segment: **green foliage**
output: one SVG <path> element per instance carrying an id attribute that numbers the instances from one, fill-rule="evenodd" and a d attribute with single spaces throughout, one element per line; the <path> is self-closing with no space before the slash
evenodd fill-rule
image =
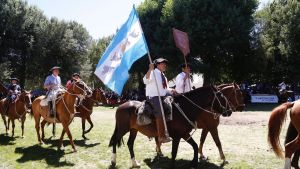
<path id="1" fill-rule="evenodd" d="M 85 28 L 80 24 L 74 21 L 67 22 L 52 18 L 50 20 L 44 16 L 43 12 L 35 7 L 29 6 L 26 2 L 18 0 L 5 0 L 0 2 L 0 20 L 4 22 L 0 25 L 0 61 L 6 64 L 6 75 L 3 74 L 3 78 L 7 78 L 11 75 L 19 78 L 22 86 L 26 85 L 28 87 L 40 87 L 44 80 L 45 76 L 49 74 L 49 69 L 56 64 L 62 67 L 62 76 L 64 82 L 70 77 L 73 72 L 82 72 L 84 78 L 89 77 L 89 72 L 91 68 L 89 65 L 89 60 L 87 56 L 91 41 L 91 37 Z"/>
<path id="2" fill-rule="evenodd" d="M 268 62 L 267 69 L 265 73 L 268 74 L 267 80 L 277 83 L 282 80 L 283 77 L 292 82 L 297 82 L 300 77 L 300 72 L 298 66 L 300 63 L 300 2 L 296 0 L 276 0 L 257 13 L 257 19 L 259 22 L 262 30 L 260 34 L 260 39 L 263 55 L 267 58 Z"/>
<path id="3" fill-rule="evenodd" d="M 249 58 L 253 55 L 253 51 L 250 46 L 250 42 L 251 38 L 250 34 L 254 25 L 253 14 L 257 6 L 257 0 L 246 1 L 218 0 L 206 0 L 202 1 L 194 0 L 188 0 L 184 1 L 178 0 L 147 0 L 138 7 L 140 18 L 149 47 L 151 52 L 155 57 L 160 56 L 164 56 L 169 60 L 170 70 L 168 73 L 170 77 L 174 77 L 178 72 L 178 65 L 184 62 L 182 54 L 175 46 L 172 34 L 172 28 L 175 27 L 188 33 L 190 40 L 191 53 L 189 57 L 189 62 L 196 63 L 193 69 L 196 72 L 204 72 L 208 81 L 222 82 L 223 81 L 242 80 L 250 76 L 252 69 Z M 146 66 L 145 62 L 142 67 Z M 205 65 L 201 64 L 201 60 Z"/>

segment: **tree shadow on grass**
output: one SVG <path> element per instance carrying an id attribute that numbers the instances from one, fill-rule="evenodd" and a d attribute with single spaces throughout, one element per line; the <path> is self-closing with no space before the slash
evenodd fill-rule
<path id="1" fill-rule="evenodd" d="M 75 147 L 76 146 L 88 148 L 94 147 L 100 144 L 99 142 L 97 143 L 91 143 L 89 144 L 85 142 L 88 140 L 84 140 L 85 139 L 81 140 L 74 140 Z M 50 148 L 51 147 L 57 147 L 59 142 L 59 139 L 54 139 L 56 140 L 49 138 L 51 139 L 45 139 L 45 144 L 51 144 Z M 69 139 L 65 139 L 67 140 L 63 140 L 63 145 L 66 146 L 70 145 L 70 143 Z"/>
<path id="2" fill-rule="evenodd" d="M 5 134 L 0 134 L 0 146 L 5 145 L 3 146 L 10 145 L 15 145 L 15 142 L 13 142 L 16 138 L 17 137 L 12 137 Z"/>
<path id="3" fill-rule="evenodd" d="M 145 163 L 149 168 L 154 169 L 165 169 L 170 168 L 171 160 L 170 158 L 166 157 L 155 157 L 154 159 L 148 158 L 144 160 Z M 198 169 L 204 169 L 202 168 L 209 169 L 223 169 L 223 167 L 224 165 L 219 166 L 213 163 L 211 163 L 207 161 L 202 161 L 198 163 Z M 175 161 L 175 166 L 177 169 L 186 168 L 190 168 L 191 166 L 191 161 L 182 159 L 179 159 Z"/>
<path id="4" fill-rule="evenodd" d="M 54 149 L 49 148 L 45 148 L 39 145 L 36 145 L 25 148 L 21 147 L 17 147 L 15 150 L 15 154 L 16 153 L 22 154 L 22 157 L 16 160 L 16 161 L 20 163 L 24 163 L 30 161 L 36 161 L 45 160 L 48 165 L 51 166 L 55 167 L 68 166 L 72 166 L 76 165 L 72 163 L 66 161 L 60 162 L 60 159 L 66 154 L 62 151 L 58 151 Z"/>

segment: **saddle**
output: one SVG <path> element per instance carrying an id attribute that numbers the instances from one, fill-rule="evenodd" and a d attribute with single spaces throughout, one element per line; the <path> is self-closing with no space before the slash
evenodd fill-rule
<path id="1" fill-rule="evenodd" d="M 50 112 L 52 108 L 51 109 L 51 105 L 49 105 L 49 99 L 48 101 L 47 96 L 46 96 L 40 101 L 40 105 L 42 109 L 46 109 L 48 111 L 47 113 L 47 117 L 49 118 L 53 118 L 51 117 L 50 116 L 51 112 Z M 65 92 L 61 92 L 57 94 L 55 99 L 52 104 L 54 104 L 55 108 L 56 107 L 56 103 L 63 97 L 64 93 Z M 54 112 L 55 114 L 57 113 L 55 112 Z"/>
<path id="2" fill-rule="evenodd" d="M 154 109 L 150 102 L 149 102 L 146 100 L 142 102 L 138 108 L 137 113 L 137 123 L 139 126 L 143 126 L 151 124 L 154 119 L 155 121 L 154 113 Z M 162 99 L 165 116 L 166 121 L 170 121 L 173 119 L 172 108 L 172 104 L 174 100 L 172 96 L 167 96 L 163 100 Z"/>

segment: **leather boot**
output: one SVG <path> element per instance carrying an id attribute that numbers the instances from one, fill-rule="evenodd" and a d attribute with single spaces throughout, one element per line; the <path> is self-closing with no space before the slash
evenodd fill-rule
<path id="1" fill-rule="evenodd" d="M 162 117 L 157 117 L 156 119 L 156 123 L 158 135 L 158 139 L 160 143 L 166 143 L 172 141 L 172 140 L 173 139 L 168 136 L 166 136 L 164 124 Z"/>

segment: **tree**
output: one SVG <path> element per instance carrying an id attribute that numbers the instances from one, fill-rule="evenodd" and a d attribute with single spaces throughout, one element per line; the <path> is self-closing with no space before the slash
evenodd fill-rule
<path id="1" fill-rule="evenodd" d="M 245 1 L 219 0 L 205 0 L 201 1 L 195 0 L 188 0 L 184 1 L 178 0 L 147 0 L 138 7 L 141 22 L 151 53 L 155 56 L 164 56 L 169 60 L 171 71 L 167 74 L 173 78 L 178 71 L 178 65 L 184 62 L 181 54 L 175 47 L 172 35 L 172 27 L 175 27 L 188 33 L 190 38 L 191 53 L 190 56 L 190 62 L 195 62 L 197 66 L 194 66 L 194 71 L 204 71 L 205 75 L 205 79 L 207 83 L 214 82 L 220 82 L 236 80 L 241 80 L 244 78 L 249 77 L 248 73 L 252 68 L 248 66 L 252 59 L 249 59 L 253 54 L 250 44 L 251 38 L 250 34 L 254 26 L 253 14 L 256 10 L 257 4 L 257 0 Z M 204 62 L 205 66 L 204 68 L 200 61 Z"/>
<path id="2" fill-rule="evenodd" d="M 300 62 L 300 2 L 296 0 L 276 0 L 257 13 L 257 19 L 260 23 L 262 30 L 260 34 L 260 41 L 262 50 L 264 55 L 268 60 L 268 69 L 264 72 L 268 80 L 274 83 L 278 83 L 284 78 L 292 82 L 297 82 L 300 77 L 300 72 L 298 66 Z"/>

